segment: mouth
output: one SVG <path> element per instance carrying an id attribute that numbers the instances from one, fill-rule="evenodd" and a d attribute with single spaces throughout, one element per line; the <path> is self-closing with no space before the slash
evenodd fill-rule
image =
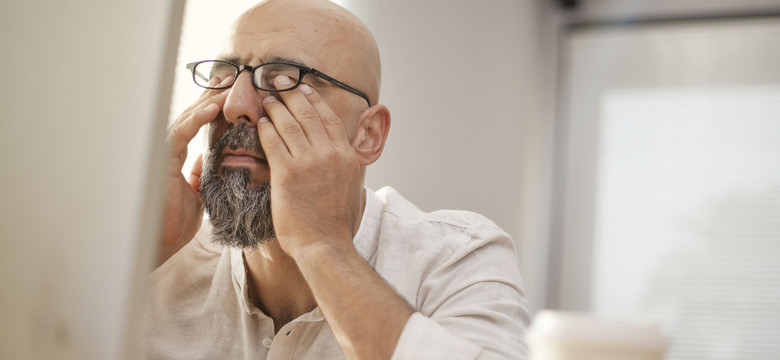
<path id="1" fill-rule="evenodd" d="M 261 155 L 242 149 L 237 149 L 235 150 L 227 148 L 222 152 L 220 162 L 222 166 L 245 166 L 262 165 L 267 164 L 267 160 Z"/>

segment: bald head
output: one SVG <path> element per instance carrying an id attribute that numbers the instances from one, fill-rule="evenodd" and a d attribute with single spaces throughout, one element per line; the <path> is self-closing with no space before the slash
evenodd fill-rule
<path id="1" fill-rule="evenodd" d="M 270 73 L 239 72 L 225 93 L 223 109 L 209 125 L 210 150 L 218 149 L 219 142 L 238 128 L 231 126 L 238 124 L 256 128 L 269 117 L 274 126 L 278 124 L 295 126 L 295 122 L 289 122 L 289 115 L 293 115 L 300 125 L 312 120 L 311 109 L 322 119 L 324 126 L 328 118 L 332 130 L 338 130 L 343 125 L 349 144 L 361 169 L 361 178 L 365 173 L 365 167 L 376 161 L 381 155 L 390 126 L 390 114 L 386 106 L 378 103 L 380 68 L 377 46 L 366 26 L 351 13 L 327 0 L 267 0 L 245 12 L 234 22 L 228 42 L 218 58 L 232 63 L 253 66 Z M 320 73 L 309 73 L 299 80 L 307 85 L 297 91 L 276 93 L 266 87 L 258 88 L 258 81 L 265 81 L 272 76 L 280 87 L 285 79 L 277 66 L 256 66 L 275 62 L 290 62 L 317 69 Z M 248 166 L 251 185 L 260 186 L 269 181 L 270 168 L 266 165 L 254 162 Z M 255 153 L 260 154 L 262 145 L 255 130 L 255 136 L 241 136 L 250 145 L 256 145 Z M 310 102 L 303 101 L 299 94 L 309 94 Z M 366 100 L 361 93 L 368 97 L 370 107 L 366 105 Z M 219 159 L 221 152 L 209 157 Z M 283 108 L 273 100 L 282 100 Z"/>
<path id="2" fill-rule="evenodd" d="M 273 58 L 289 59 L 317 69 L 365 93 L 373 104 L 377 104 L 381 77 L 381 67 L 376 42 L 366 26 L 354 15 L 338 5 L 327 0 L 268 0 L 262 2 L 241 15 L 233 25 L 230 38 L 222 55 L 238 58 L 245 64 L 259 64 Z"/>

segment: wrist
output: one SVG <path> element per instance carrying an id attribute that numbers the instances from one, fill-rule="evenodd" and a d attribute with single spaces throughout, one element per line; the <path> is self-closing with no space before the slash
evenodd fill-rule
<path id="1" fill-rule="evenodd" d="M 327 240 L 317 241 L 297 248 L 290 251 L 289 254 L 300 267 L 303 264 L 312 264 L 324 261 L 326 262 L 338 259 L 344 256 L 357 253 L 350 239 L 350 242 L 340 241 L 333 241 Z"/>

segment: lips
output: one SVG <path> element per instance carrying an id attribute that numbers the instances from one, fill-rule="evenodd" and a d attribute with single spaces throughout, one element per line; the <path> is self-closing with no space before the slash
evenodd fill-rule
<path id="1" fill-rule="evenodd" d="M 239 149 L 234 150 L 230 149 L 226 149 L 222 155 L 221 164 L 224 166 L 249 166 L 253 164 L 262 164 L 266 163 L 266 159 L 257 154 L 245 150 Z"/>
<path id="2" fill-rule="evenodd" d="M 251 157 L 256 158 L 259 160 L 265 160 L 264 157 L 258 154 L 242 149 L 238 149 L 234 150 L 228 148 L 223 151 L 222 156 L 230 156 L 228 155 L 237 156 L 247 156 Z"/>

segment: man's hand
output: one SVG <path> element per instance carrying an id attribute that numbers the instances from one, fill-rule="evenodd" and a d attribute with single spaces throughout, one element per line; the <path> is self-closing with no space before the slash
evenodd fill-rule
<path id="1" fill-rule="evenodd" d="M 215 119 L 224 105 L 227 93 L 226 91 L 207 90 L 199 97 L 197 101 L 184 112 L 171 127 L 168 132 L 167 141 L 170 150 L 169 157 L 168 191 L 163 220 L 158 266 L 163 263 L 194 237 L 202 221 L 203 209 L 199 186 L 199 181 L 202 165 L 202 157 L 197 158 L 188 182 L 182 174 L 182 168 L 187 156 L 187 145 L 196 135 L 201 127 Z"/>
<path id="2" fill-rule="evenodd" d="M 262 103 L 271 119 L 261 118 L 258 124 L 258 133 L 270 166 L 271 200 L 275 231 L 281 248 L 295 258 L 298 251 L 306 250 L 311 246 L 340 244 L 351 247 L 352 238 L 357 227 L 362 209 L 362 190 L 361 167 L 350 143 L 341 120 L 309 85 L 302 84 L 298 91 L 279 92 L 284 103 L 272 96 L 266 97 Z M 285 76 L 278 76 L 275 80 L 280 87 L 289 86 L 290 79 Z"/>
<path id="3" fill-rule="evenodd" d="M 258 124 L 258 132 L 270 166 L 271 198 L 272 214 L 278 243 L 295 261 L 346 357 L 350 359 L 390 359 L 406 323 L 414 311 L 368 264 L 353 247 L 352 240 L 359 223 L 363 206 L 362 179 L 362 164 L 347 136 L 345 128 L 340 119 L 310 86 L 303 84 L 298 89 L 279 93 L 284 103 L 270 96 L 265 98 L 263 105 L 271 118 L 261 118 Z M 277 77 L 276 84 L 284 86 L 284 80 Z"/>

